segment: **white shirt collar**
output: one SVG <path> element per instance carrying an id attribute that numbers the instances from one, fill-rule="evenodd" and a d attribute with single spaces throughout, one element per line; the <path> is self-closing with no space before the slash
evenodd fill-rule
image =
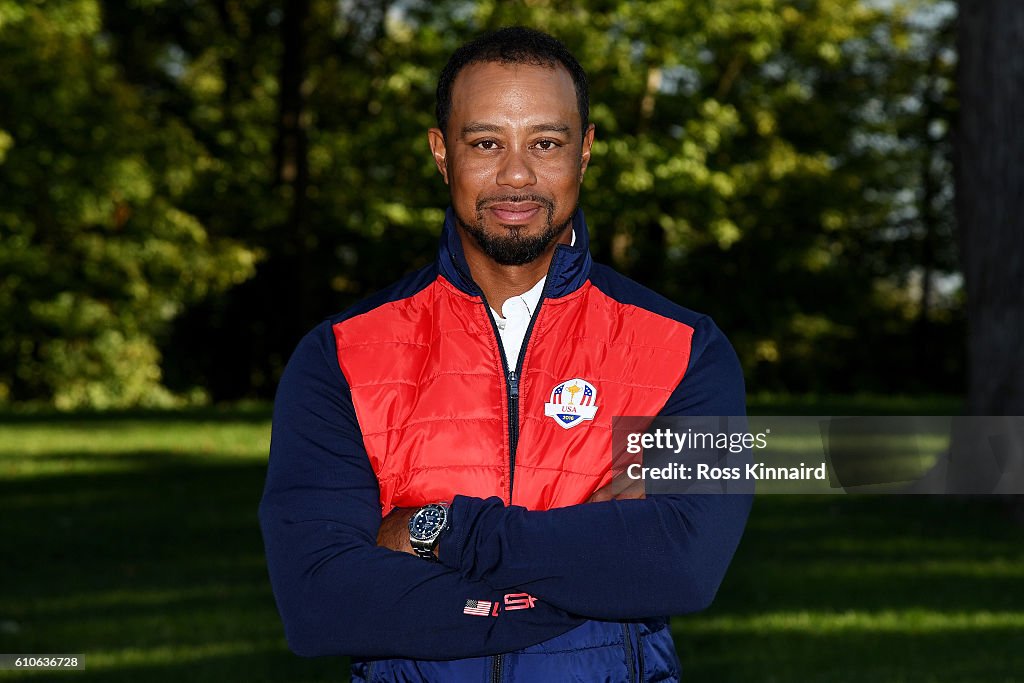
<path id="1" fill-rule="evenodd" d="M 546 280 L 546 276 L 540 279 L 530 290 L 519 296 L 524 302 L 531 318 L 536 310 L 540 300 Z"/>
<path id="2" fill-rule="evenodd" d="M 522 298 L 527 307 L 530 318 L 535 312 L 542 294 L 544 285 L 546 281 L 546 276 L 540 279 L 531 289 L 517 297 L 513 297 L 505 302 L 507 303 L 513 299 Z M 575 229 L 572 229 L 572 234 L 570 246 L 574 246 L 576 239 Z M 492 309 L 492 313 L 497 315 L 497 312 Z M 499 316 L 500 317 L 507 317 L 507 315 Z M 503 313 L 505 308 L 503 304 Z"/>

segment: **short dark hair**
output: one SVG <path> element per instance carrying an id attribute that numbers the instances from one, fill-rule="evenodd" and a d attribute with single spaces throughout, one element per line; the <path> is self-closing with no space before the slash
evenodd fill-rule
<path id="1" fill-rule="evenodd" d="M 559 64 L 566 68 L 573 80 L 582 127 L 582 133 L 586 132 L 589 115 L 589 91 L 586 73 L 571 52 L 557 39 L 543 32 L 520 26 L 513 26 L 500 29 L 477 38 L 459 47 L 451 56 L 439 77 L 436 93 L 436 119 L 441 132 L 445 136 L 452 105 L 452 88 L 457 76 L 465 66 L 476 63 L 522 64 L 540 66 L 555 67 Z"/>

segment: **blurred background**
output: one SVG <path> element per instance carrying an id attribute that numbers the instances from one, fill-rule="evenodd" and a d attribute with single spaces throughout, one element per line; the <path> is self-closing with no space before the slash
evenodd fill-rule
<path id="1" fill-rule="evenodd" d="M 474 2 L 470 0 L 0 0 L 0 539 L 0 652 L 87 652 L 86 680 L 343 680 L 342 660 L 303 661 L 287 653 L 266 579 L 255 516 L 269 441 L 269 402 L 292 348 L 319 321 L 432 260 L 448 195 L 427 150 L 437 75 L 454 47 L 486 30 L 517 23 L 543 29 L 561 38 L 588 70 L 597 140 L 582 196 L 596 258 L 690 308 L 711 314 L 734 343 L 745 370 L 752 411 L 764 414 L 1024 414 L 1024 58 L 1024 4 L 1016 0 L 718 0 Z M 1019 499 L 830 499 L 760 498 L 732 572 L 711 612 L 673 621 L 682 656 L 695 681 L 1024 681 L 1024 550 Z"/>
<path id="2" fill-rule="evenodd" d="M 593 230 L 594 256 L 684 305 L 712 315 L 738 348 L 751 391 L 957 393 L 965 390 L 965 298 L 956 245 L 951 134 L 956 114 L 954 4 L 947 1 L 762 0 L 630 2 L 403 2 L 211 0 L 1 2 L 0 225 L 0 401 L 48 401 L 61 408 L 175 405 L 180 402 L 268 399 L 297 339 L 320 320 L 432 259 L 448 194 L 430 159 L 425 130 L 432 126 L 435 80 L 452 49 L 480 31 L 516 22 L 547 29 L 565 41 L 589 71 L 597 141 L 581 202 Z"/>

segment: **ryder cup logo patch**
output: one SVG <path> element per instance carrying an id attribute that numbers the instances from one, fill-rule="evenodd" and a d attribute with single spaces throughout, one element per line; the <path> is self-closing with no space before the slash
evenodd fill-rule
<path id="1" fill-rule="evenodd" d="M 592 420 L 597 410 L 596 399 L 597 392 L 594 386 L 585 380 L 579 378 L 575 378 L 559 383 L 551 392 L 549 402 L 545 404 L 545 415 L 553 418 L 561 427 L 568 429 L 582 423 L 586 420 Z"/>

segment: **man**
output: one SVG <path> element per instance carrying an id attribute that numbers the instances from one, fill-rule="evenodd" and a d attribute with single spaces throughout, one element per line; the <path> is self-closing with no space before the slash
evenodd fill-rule
<path id="1" fill-rule="evenodd" d="M 665 615 L 699 610 L 710 604 L 738 542 L 750 507 L 749 496 L 653 495 L 612 482 L 611 417 L 618 415 L 742 415 L 745 411 L 742 376 L 734 352 L 709 318 L 685 310 L 590 260 L 587 226 L 577 203 L 594 136 L 584 72 L 560 42 L 540 32 L 510 27 L 456 50 L 438 81 L 438 126 L 427 134 L 433 158 L 452 195 L 437 262 L 315 328 L 299 345 L 285 372 L 276 398 L 269 471 L 260 513 L 272 582 L 290 646 L 298 655 L 351 655 L 356 680 L 495 681 L 676 680 L 681 673 Z"/>

